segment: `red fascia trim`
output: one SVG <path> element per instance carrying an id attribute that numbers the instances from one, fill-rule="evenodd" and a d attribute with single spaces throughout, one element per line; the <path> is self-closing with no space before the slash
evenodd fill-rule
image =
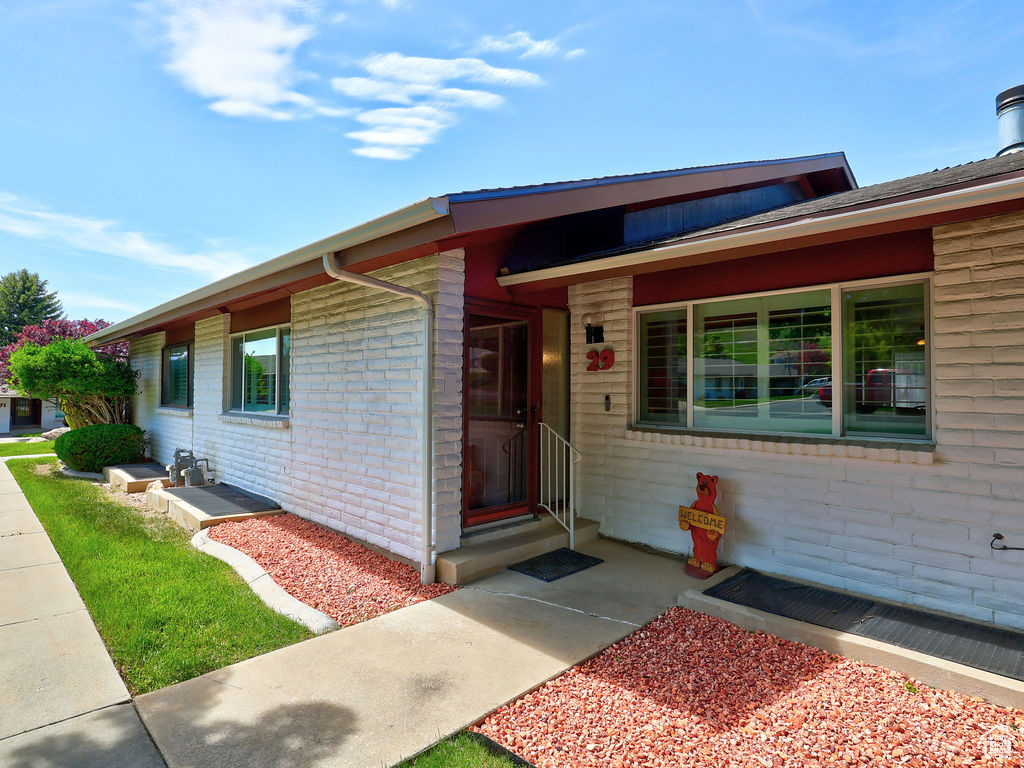
<path id="1" fill-rule="evenodd" d="M 768 254 L 757 256 L 639 275 L 634 278 L 634 305 L 639 306 L 823 284 L 930 271 L 934 268 L 931 229 L 922 229 Z"/>

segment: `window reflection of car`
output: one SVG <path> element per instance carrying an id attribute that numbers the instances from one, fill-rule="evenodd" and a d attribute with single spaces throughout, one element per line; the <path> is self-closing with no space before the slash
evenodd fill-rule
<path id="1" fill-rule="evenodd" d="M 801 387 L 801 391 L 806 394 L 815 395 L 819 393 L 819 390 L 826 385 L 831 386 L 831 377 L 819 377 L 808 382 Z"/>
<path id="2" fill-rule="evenodd" d="M 923 375 L 900 369 L 871 369 L 862 383 L 858 383 L 855 388 L 856 412 L 861 413 L 872 413 L 880 407 L 921 411 L 925 410 L 926 404 L 924 398 L 925 389 Z M 821 403 L 826 407 L 832 407 L 832 385 L 830 380 L 819 389 L 818 396 Z"/>

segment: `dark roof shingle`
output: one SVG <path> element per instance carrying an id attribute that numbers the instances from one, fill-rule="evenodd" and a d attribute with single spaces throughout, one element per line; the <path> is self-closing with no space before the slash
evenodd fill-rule
<path id="1" fill-rule="evenodd" d="M 654 245 L 668 244 L 749 227 L 755 227 L 787 220 L 838 212 L 846 208 L 940 190 L 997 176 L 1024 171 L 1024 151 L 945 168 L 796 203 L 679 235 L 671 236 L 619 251 L 623 252 L 646 249 Z"/>

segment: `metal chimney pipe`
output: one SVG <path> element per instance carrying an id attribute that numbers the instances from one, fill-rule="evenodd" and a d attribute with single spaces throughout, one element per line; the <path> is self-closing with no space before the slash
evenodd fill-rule
<path id="1" fill-rule="evenodd" d="M 998 120 L 1000 143 L 1000 149 L 997 153 L 996 157 L 1013 152 L 1024 151 L 1024 85 L 1019 85 L 1003 91 L 996 98 L 996 112 Z"/>

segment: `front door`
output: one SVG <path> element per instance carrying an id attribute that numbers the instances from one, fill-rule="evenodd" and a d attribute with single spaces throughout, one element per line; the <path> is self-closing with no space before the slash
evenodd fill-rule
<path id="1" fill-rule="evenodd" d="M 12 425 L 17 427 L 38 426 L 41 424 L 41 401 L 27 398 L 16 398 L 12 400 Z"/>
<path id="2" fill-rule="evenodd" d="M 536 312 L 527 309 L 486 304 L 470 304 L 467 311 L 466 330 L 463 508 L 464 528 L 533 512 L 536 467 L 536 422 L 539 417 L 537 366 L 532 364 L 536 333 Z"/>

